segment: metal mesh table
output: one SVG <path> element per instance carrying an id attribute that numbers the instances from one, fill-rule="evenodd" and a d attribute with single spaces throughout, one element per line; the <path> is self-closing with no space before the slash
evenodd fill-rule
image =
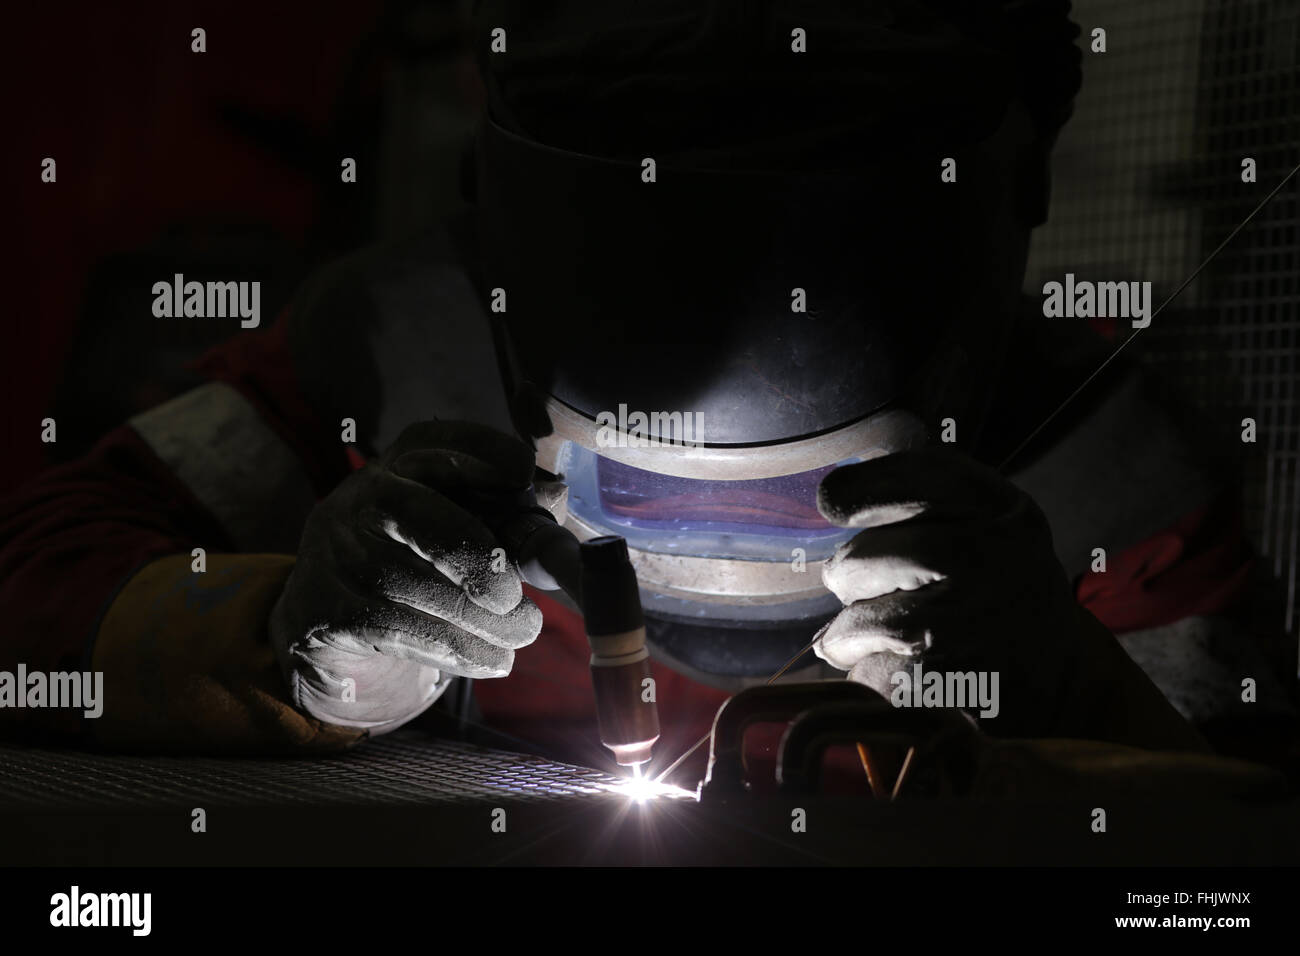
<path id="1" fill-rule="evenodd" d="M 559 763 L 542 758 L 432 739 L 417 732 L 407 731 L 378 738 L 346 754 L 325 758 L 210 758 L 113 755 L 0 746 L 0 808 L 86 808 L 196 806 L 336 806 L 405 805 L 490 800 L 553 801 L 567 797 L 608 795 L 623 782 L 618 778 L 597 770 Z"/>

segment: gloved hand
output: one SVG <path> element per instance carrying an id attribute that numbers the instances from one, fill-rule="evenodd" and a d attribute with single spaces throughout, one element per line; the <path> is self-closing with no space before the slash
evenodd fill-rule
<path id="1" fill-rule="evenodd" d="M 309 515 L 296 565 L 271 616 L 270 635 L 296 707 L 330 724 L 387 732 L 415 717 L 436 700 L 455 675 L 476 678 L 502 677 L 512 669 L 514 650 L 530 644 L 541 630 L 542 612 L 523 595 L 520 578 L 485 525 L 456 501 L 483 501 L 528 487 L 535 457 L 528 445 L 493 429 L 471 423 L 434 421 L 409 426 L 380 459 L 348 477 Z"/>
<path id="2" fill-rule="evenodd" d="M 952 450 L 928 446 L 839 468 L 823 479 L 818 498 L 819 511 L 834 524 L 865 529 L 841 547 L 823 567 L 823 581 L 846 607 L 816 636 L 815 654 L 890 699 L 904 683 L 893 675 L 904 672 L 911 682 L 918 662 L 922 672 L 998 672 L 997 715 L 981 720 L 982 729 L 1000 736 L 1075 736 L 1152 746 L 1201 748 L 1202 742 L 1097 620 L 1078 605 L 1054 551 L 1046 517 L 1026 494 L 992 470 Z M 979 706 L 964 708 L 974 716 Z"/>

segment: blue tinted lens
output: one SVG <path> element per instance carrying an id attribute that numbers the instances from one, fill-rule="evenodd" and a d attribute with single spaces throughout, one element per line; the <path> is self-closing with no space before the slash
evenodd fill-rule
<path id="1" fill-rule="evenodd" d="M 789 561 L 794 547 L 803 547 L 809 560 L 819 560 L 830 555 L 839 543 L 855 532 L 829 524 L 816 509 L 816 493 L 821 480 L 837 465 L 780 477 L 734 481 L 680 478 L 630 467 L 573 445 L 567 457 L 565 472 L 570 491 L 569 506 L 574 515 L 593 527 L 623 535 L 633 548 L 703 557 L 730 557 L 757 560 Z"/>

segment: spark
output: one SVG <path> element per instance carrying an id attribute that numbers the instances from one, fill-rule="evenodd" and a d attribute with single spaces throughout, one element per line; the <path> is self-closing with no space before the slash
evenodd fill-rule
<path id="1" fill-rule="evenodd" d="M 607 785 L 608 791 L 626 796 L 635 804 L 644 804 L 653 799 L 663 798 L 697 800 L 697 793 L 671 784 L 662 783 L 643 774 L 641 765 L 634 765 L 632 775 L 618 783 Z"/>

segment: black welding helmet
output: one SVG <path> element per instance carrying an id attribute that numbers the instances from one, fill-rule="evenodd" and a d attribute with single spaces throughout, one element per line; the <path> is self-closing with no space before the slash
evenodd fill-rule
<path id="1" fill-rule="evenodd" d="M 784 663 L 840 605 L 821 583 L 820 564 L 855 532 L 828 524 L 815 507 L 818 483 L 831 468 L 922 443 L 932 406 L 914 401 L 955 326 L 995 328 L 1017 293 L 1019 279 L 992 237 L 1021 168 L 985 146 L 1015 95 L 1015 70 L 971 25 L 935 13 L 932 4 L 798 4 L 792 14 L 735 15 L 751 5 L 692 3 L 547 5 L 551 19 L 525 15 L 526 4 L 501 4 L 479 24 L 504 29 L 506 50 L 484 61 L 490 107 L 476 143 L 473 168 L 482 291 L 500 333 L 514 385 L 545 402 L 550 432 L 538 439 L 538 464 L 568 486 L 566 523 L 581 538 L 616 533 L 626 538 L 640 581 L 652 649 L 681 669 L 719 679 L 768 674 Z M 794 29 L 804 29 L 813 55 L 792 51 Z"/>

